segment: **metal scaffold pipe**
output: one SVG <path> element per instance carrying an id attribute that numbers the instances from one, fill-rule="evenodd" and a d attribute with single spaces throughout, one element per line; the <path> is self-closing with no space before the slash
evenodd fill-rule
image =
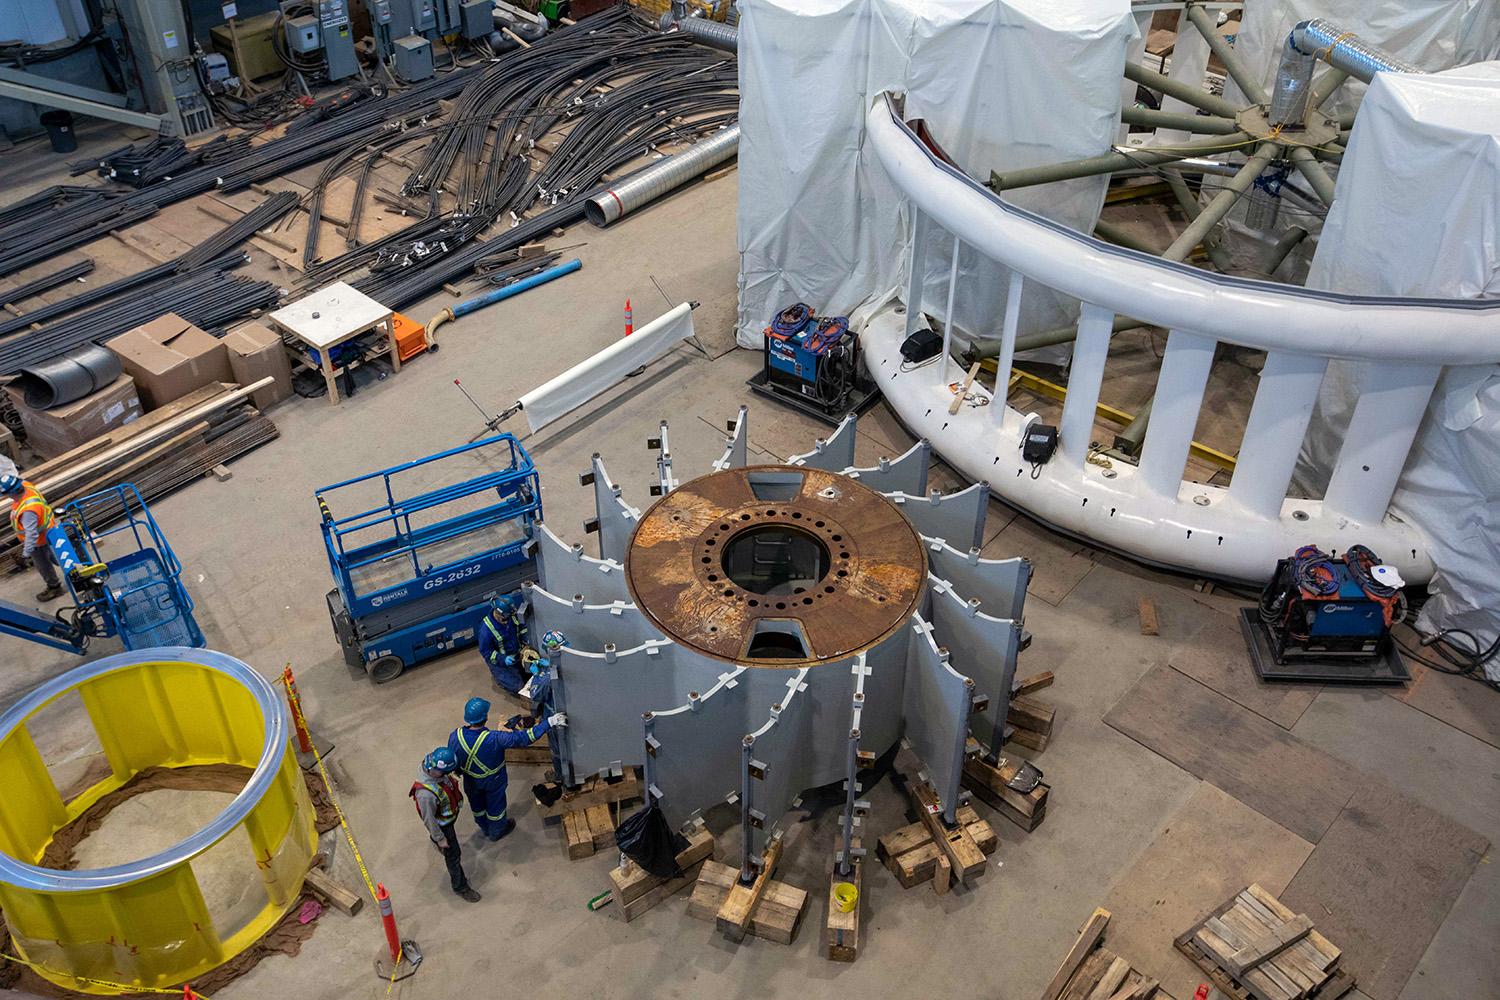
<path id="1" fill-rule="evenodd" d="M 1225 37 L 1219 34 L 1216 23 L 1203 8 L 1190 2 L 1185 9 L 1186 15 L 1224 66 L 1229 75 L 1253 103 L 1261 104 L 1266 102 L 1267 94 L 1256 73 L 1252 71 Z"/>
<path id="2" fill-rule="evenodd" d="M 1192 140 L 1161 151 L 1144 148 L 1126 153 L 1116 152 L 1085 159 L 1016 170 L 1005 173 L 992 172 L 989 186 L 997 192 L 1069 179 L 1105 174 L 1132 167 L 1165 164 L 1190 156 L 1225 152 L 1252 140 L 1248 133 L 1237 131 L 1232 134 L 1219 138 Z"/>
<path id="3" fill-rule="evenodd" d="M 1242 109 L 1231 102 L 1209 93 L 1198 86 L 1175 80 L 1136 63 L 1126 61 L 1124 68 L 1124 74 L 1126 78 L 1149 89 L 1158 90 L 1170 96 L 1215 115 L 1234 119 Z"/>
<path id="4" fill-rule="evenodd" d="M 1234 205 L 1254 183 L 1256 179 L 1281 152 L 1281 148 L 1277 143 L 1263 143 L 1239 171 L 1163 253 L 1162 258 L 1171 261 L 1183 261 L 1214 227 L 1225 218 Z"/>
<path id="5" fill-rule="evenodd" d="M 1237 123 L 1229 118 L 1177 112 L 1160 111 L 1132 106 L 1121 110 L 1121 121 L 1126 124 L 1158 128 L 1178 129 L 1203 134 L 1231 135 L 1239 131 Z"/>
<path id="6" fill-rule="evenodd" d="M 682 151 L 664 159 L 609 187 L 589 199 L 585 206 L 585 215 L 594 226 L 603 227 L 675 189 L 715 166 L 737 156 L 740 127 L 736 123 Z"/>

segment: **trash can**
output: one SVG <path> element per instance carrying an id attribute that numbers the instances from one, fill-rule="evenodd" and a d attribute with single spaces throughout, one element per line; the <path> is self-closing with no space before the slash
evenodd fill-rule
<path id="1" fill-rule="evenodd" d="M 53 152 L 66 153 L 77 151 L 77 142 L 73 127 L 73 117 L 70 112 L 63 110 L 52 110 L 40 114 L 40 122 L 47 130 Z"/>

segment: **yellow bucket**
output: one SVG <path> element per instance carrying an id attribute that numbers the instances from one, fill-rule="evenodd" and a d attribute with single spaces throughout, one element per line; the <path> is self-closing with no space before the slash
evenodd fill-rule
<path id="1" fill-rule="evenodd" d="M 838 911 L 846 913 L 854 910 L 858 900 L 859 893 L 857 887 L 847 882 L 837 882 L 832 889 L 833 899 Z"/>

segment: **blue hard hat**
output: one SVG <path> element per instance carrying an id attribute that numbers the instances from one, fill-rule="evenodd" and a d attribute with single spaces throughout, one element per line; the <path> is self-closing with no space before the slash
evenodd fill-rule
<path id="1" fill-rule="evenodd" d="M 20 492 L 24 486 L 21 477 L 11 474 L 0 476 L 0 494 L 9 494 Z"/>
<path id="2" fill-rule="evenodd" d="M 506 614 L 514 612 L 516 605 L 514 600 L 509 594 L 496 597 L 491 603 L 492 611 L 499 614 Z"/>
<path id="3" fill-rule="evenodd" d="M 423 770 L 447 773 L 456 769 L 458 764 L 456 756 L 453 751 L 446 746 L 442 746 L 435 749 L 423 759 Z"/>
<path id="4" fill-rule="evenodd" d="M 476 697 L 468 700 L 464 706 L 463 720 L 466 725 L 479 725 L 484 723 L 488 717 L 491 703 L 483 698 Z"/>

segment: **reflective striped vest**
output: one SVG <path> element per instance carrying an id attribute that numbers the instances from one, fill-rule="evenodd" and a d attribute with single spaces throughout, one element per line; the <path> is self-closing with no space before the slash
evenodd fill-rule
<path id="1" fill-rule="evenodd" d="M 28 511 L 34 512 L 38 518 L 38 534 L 40 544 L 45 544 L 45 534 L 54 526 L 55 522 L 52 510 L 42 495 L 32 483 L 23 481 L 23 489 L 19 498 L 15 500 L 11 512 L 11 523 L 20 540 L 25 541 L 25 531 L 21 524 L 21 517 Z"/>
<path id="2" fill-rule="evenodd" d="M 421 813 L 420 805 L 416 803 L 415 797 L 419 788 L 425 788 L 436 797 L 439 825 L 446 826 L 456 821 L 459 806 L 463 800 L 456 779 L 449 777 L 438 782 L 426 781 L 414 781 L 409 792 L 420 817 Z"/>

